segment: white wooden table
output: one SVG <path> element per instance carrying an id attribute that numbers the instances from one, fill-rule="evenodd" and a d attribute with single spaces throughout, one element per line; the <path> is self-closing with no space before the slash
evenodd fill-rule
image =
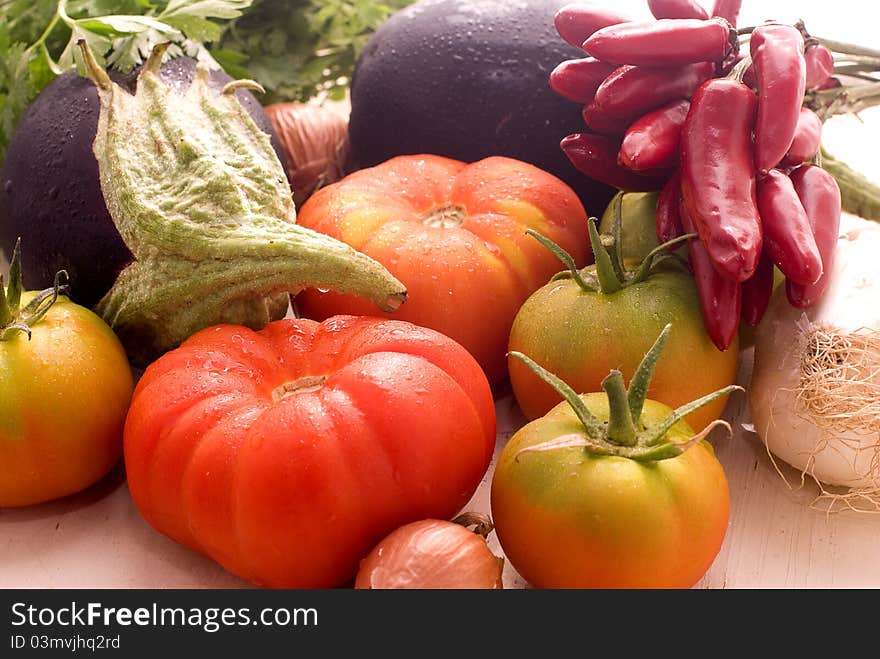
<path id="1" fill-rule="evenodd" d="M 734 422 L 733 437 L 716 434 L 711 437 L 729 480 L 732 504 L 729 528 L 719 555 L 697 588 L 880 588 L 880 515 L 847 511 L 829 514 L 810 506 L 818 491 L 811 482 L 795 488 L 800 482 L 798 473 L 781 465 L 782 478 L 757 437 L 741 427 L 748 422 L 743 395 L 734 395 L 725 416 Z M 60 501 L 30 508 L 0 510 L 0 587 L 233 588 L 250 586 L 220 567 L 154 532 L 141 518 L 130 499 L 120 467 L 99 484 L 82 493 Z M 746 0 L 741 25 L 772 17 L 790 22 L 802 17 L 814 34 L 871 45 L 880 13 L 872 4 L 854 0 L 838 0 L 834 3 Z M 875 179 L 880 180 L 876 149 L 880 142 L 880 109 L 864 112 L 864 124 L 852 117 L 833 118 L 826 126 L 824 142 L 829 151 Z M 511 395 L 498 398 L 499 448 L 523 421 Z M 488 513 L 491 469 L 467 508 Z M 525 585 L 509 564 L 505 571 L 505 587 L 516 588 Z M 741 383 L 747 383 L 751 354 L 745 350 L 741 356 Z M 501 554 L 493 533 L 490 546 Z M 641 9 L 642 1 L 626 0 Z"/>
<path id="2" fill-rule="evenodd" d="M 725 416 L 733 421 L 735 435 L 713 434 L 711 438 L 728 477 L 731 495 L 731 514 L 728 530 L 719 556 L 696 588 L 880 588 L 880 516 L 846 511 L 828 514 L 810 506 L 818 490 L 810 482 L 793 490 L 780 476 L 757 437 L 743 429 L 745 395 L 733 396 Z M 213 588 L 251 587 L 215 564 L 158 534 L 142 520 L 130 497 L 120 468 L 99 484 L 82 493 L 59 501 L 29 508 L 0 510 L 0 587 Z M 513 398 L 508 393 L 495 401 L 499 420 L 498 450 L 524 421 Z M 489 513 L 490 470 L 466 509 Z M 504 572 L 505 588 L 528 587 L 509 563 Z M 746 380 L 752 354 L 743 351 L 741 382 Z M 800 485 L 798 472 L 780 465 L 789 483 Z M 503 555 L 493 533 L 489 544 L 498 555 Z"/>

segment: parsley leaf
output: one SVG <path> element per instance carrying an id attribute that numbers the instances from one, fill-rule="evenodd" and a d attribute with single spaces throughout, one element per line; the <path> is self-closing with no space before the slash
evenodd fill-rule
<path id="1" fill-rule="evenodd" d="M 415 0 L 0 0 L 0 167 L 16 125 L 31 101 L 54 77 L 73 66 L 80 55 L 74 45 L 80 37 L 89 43 L 98 61 L 126 73 L 143 62 L 157 42 L 171 41 L 170 56 L 183 54 L 223 67 L 232 77 L 256 79 L 267 91 L 263 103 L 344 96 L 354 65 L 369 36 L 390 14 Z"/>

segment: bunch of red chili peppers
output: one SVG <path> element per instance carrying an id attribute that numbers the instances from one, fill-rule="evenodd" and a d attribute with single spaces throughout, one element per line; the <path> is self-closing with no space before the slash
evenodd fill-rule
<path id="1" fill-rule="evenodd" d="M 785 277 L 788 301 L 799 308 L 813 305 L 824 291 L 834 255 L 841 210 L 840 190 L 833 176 L 815 164 L 820 147 L 822 120 L 804 105 L 805 91 L 834 86 L 832 53 L 798 27 L 769 21 L 751 30 L 746 53 L 735 26 L 742 1 L 717 0 L 709 13 L 693 0 L 647 0 L 655 21 L 637 22 L 600 3 L 575 2 L 556 14 L 555 25 L 562 38 L 585 51 L 588 57 L 561 62 L 550 75 L 550 86 L 559 94 L 582 105 L 587 131 L 565 137 L 560 145 L 575 167 L 590 177 L 626 191 L 659 191 L 656 216 L 658 238 L 662 243 L 689 232 L 699 236 L 688 241 L 689 262 L 698 287 L 706 328 L 721 351 L 731 346 L 741 319 L 754 327 L 761 321 L 773 290 L 774 264 Z"/>

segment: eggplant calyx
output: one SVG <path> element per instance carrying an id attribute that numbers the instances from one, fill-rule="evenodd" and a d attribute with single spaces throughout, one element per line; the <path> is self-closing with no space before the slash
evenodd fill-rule
<path id="1" fill-rule="evenodd" d="M 366 297 L 383 310 L 395 310 L 406 298 L 406 288 L 379 263 L 343 242 L 296 224 L 296 211 L 285 171 L 266 135 L 243 107 L 234 92 L 240 88 L 259 89 L 253 81 L 234 81 L 220 93 L 210 90 L 208 66 L 199 63 L 192 83 L 183 94 L 174 91 L 162 81 L 158 73 L 168 44 L 157 44 L 139 74 L 134 96 L 112 82 L 96 61 L 86 42 L 79 42 L 87 75 L 96 84 L 101 107 L 93 149 L 98 163 L 101 188 L 111 218 L 134 259 L 94 309 L 119 335 L 133 364 L 142 367 L 198 330 L 220 323 L 242 324 L 257 330 L 287 311 L 288 296 L 310 286 Z"/>
<path id="2" fill-rule="evenodd" d="M 31 328 L 40 321 L 59 298 L 67 293 L 68 272 L 61 270 L 56 273 L 53 286 L 37 293 L 22 309 L 20 305 L 23 288 L 21 258 L 20 237 L 16 242 L 10 262 L 8 287 L 4 290 L 2 274 L 0 277 L 0 341 L 8 341 L 23 333 L 30 341 L 32 333 Z"/>

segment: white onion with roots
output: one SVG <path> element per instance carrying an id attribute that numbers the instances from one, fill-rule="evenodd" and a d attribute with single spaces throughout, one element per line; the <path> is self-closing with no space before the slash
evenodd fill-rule
<path id="1" fill-rule="evenodd" d="M 783 285 L 777 288 L 762 322 L 756 329 L 754 363 L 749 392 L 750 410 L 755 432 L 760 436 L 770 454 L 801 471 L 801 484 L 809 477 L 820 487 L 815 503 L 830 511 L 846 508 L 868 512 L 880 512 L 880 224 L 846 214 L 842 216 L 835 263 L 826 293 L 812 308 L 798 309 L 789 305 Z"/>

